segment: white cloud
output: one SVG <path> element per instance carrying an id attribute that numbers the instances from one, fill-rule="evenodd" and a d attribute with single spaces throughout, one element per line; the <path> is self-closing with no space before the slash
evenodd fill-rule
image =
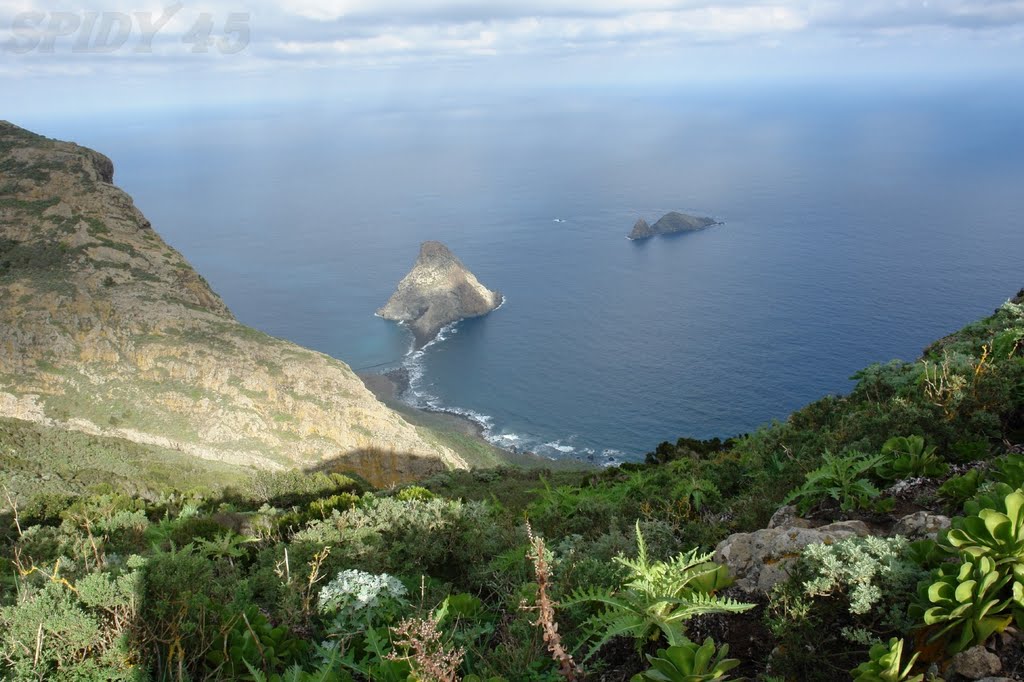
<path id="1" fill-rule="evenodd" d="M 1019 50 L 1024 22 L 1024 0 L 436 0 L 202 0 L 196 4 L 181 0 L 181 6 L 155 39 L 152 54 L 136 54 L 129 48 L 114 55 L 120 66 L 135 62 L 143 73 L 161 59 L 183 72 L 199 69 L 273 69 L 276 62 L 286 62 L 289 69 L 304 66 L 327 68 L 395 61 L 471 60 L 575 55 L 600 56 L 611 61 L 652 49 L 668 57 L 704 47 L 724 59 L 738 53 L 757 69 L 756 49 L 783 48 L 843 49 L 851 46 L 902 49 L 909 45 L 949 44 L 982 33 L 988 44 Z M 13 19 L 19 12 L 75 12 L 81 15 L 88 11 L 148 12 L 156 21 L 174 0 L 144 0 L 140 3 L 58 0 L 0 0 L 0 46 L 9 38 Z M 231 13 L 245 12 L 251 41 L 246 50 L 227 59 L 192 58 L 194 45 L 185 38 L 206 17 L 212 22 L 213 38 L 222 37 Z M 5 72 L 19 69 L 44 75 L 55 72 L 108 69 L 115 59 L 70 53 L 71 38 L 65 38 L 53 55 L 2 55 L 8 63 Z M 207 57 L 219 55 L 216 42 Z"/>

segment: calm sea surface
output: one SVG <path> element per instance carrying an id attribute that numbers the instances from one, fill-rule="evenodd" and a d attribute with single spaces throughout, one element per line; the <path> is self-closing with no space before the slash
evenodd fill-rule
<path id="1" fill-rule="evenodd" d="M 542 94 L 535 97 L 422 100 L 411 106 L 332 105 L 93 121 L 18 121 L 54 137 L 73 138 L 114 158 L 118 183 L 131 193 L 159 232 L 202 272 L 243 322 L 342 359 L 358 369 L 410 366 L 419 402 L 463 410 L 486 422 L 493 440 L 553 455 L 630 459 L 681 435 L 707 437 L 749 431 L 827 393 L 850 390 L 850 374 L 872 362 L 916 358 L 927 343 L 996 308 L 1024 282 L 1024 91 L 1018 84 L 923 86 L 878 91 L 819 88 L 724 92 Z M 414 261 L 421 240 L 445 241 L 483 283 L 506 294 L 506 305 L 484 318 L 463 322 L 422 354 L 408 355 L 411 335 L 373 315 Z M 624 238 L 638 216 L 654 220 L 670 209 L 715 216 L 727 225 L 692 234 L 633 243 Z"/>

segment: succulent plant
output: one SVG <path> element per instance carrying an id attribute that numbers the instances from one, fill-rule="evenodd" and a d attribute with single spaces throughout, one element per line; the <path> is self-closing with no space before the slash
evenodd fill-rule
<path id="1" fill-rule="evenodd" d="M 990 557 L 997 565 L 1024 563 L 1024 490 L 1019 489 L 1000 498 L 967 503 L 968 516 L 954 521 L 953 528 L 946 533 L 943 543 L 958 551 L 974 557 Z"/>
<path id="2" fill-rule="evenodd" d="M 950 565 L 940 567 L 933 575 L 933 582 L 923 584 L 919 590 L 919 608 L 924 608 L 923 619 L 925 624 L 943 626 L 929 640 L 934 641 L 958 629 L 960 634 L 950 640 L 948 647 L 950 653 L 959 652 L 971 646 L 984 643 L 992 634 L 1003 630 L 1013 619 L 1011 608 L 1014 604 L 1016 594 L 1021 592 L 1019 580 L 1009 587 L 1014 578 L 1014 572 L 1001 569 L 991 557 L 983 556 L 967 560 L 958 566 Z"/>
<path id="3" fill-rule="evenodd" d="M 891 437 L 883 446 L 881 453 L 884 459 L 878 466 L 876 470 L 880 477 L 892 480 L 923 476 L 928 477 L 943 476 L 947 471 L 949 466 L 935 454 L 936 446 L 927 446 L 922 436 Z"/>
<path id="4" fill-rule="evenodd" d="M 911 676 L 911 671 L 918 657 L 918 653 L 913 656 L 906 665 L 901 667 L 904 643 L 902 639 L 892 638 L 888 644 L 877 644 L 871 647 L 869 654 L 869 659 L 850 672 L 856 682 L 922 682 L 925 677 L 921 674 Z"/>
<path id="5" fill-rule="evenodd" d="M 631 682 L 708 682 L 728 680 L 727 672 L 740 664 L 739 660 L 726 658 L 729 648 L 727 644 L 716 651 L 715 642 L 708 637 L 701 646 L 688 640 L 667 649 L 659 649 L 656 656 L 647 655 L 651 668 L 634 676 Z"/>

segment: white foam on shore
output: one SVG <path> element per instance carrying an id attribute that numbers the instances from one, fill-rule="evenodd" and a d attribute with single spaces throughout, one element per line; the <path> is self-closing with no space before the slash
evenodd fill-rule
<path id="1" fill-rule="evenodd" d="M 612 449 L 604 449 L 599 456 L 593 448 L 578 448 L 570 443 L 576 436 L 548 441 L 513 432 L 495 432 L 494 417 L 466 408 L 445 405 L 441 398 L 431 392 L 425 380 L 424 359 L 428 350 L 458 332 L 459 320 L 440 329 L 435 337 L 421 348 L 416 348 L 414 339 L 401 364 L 408 374 L 409 382 L 408 387 L 399 398 L 414 408 L 455 415 L 472 421 L 481 428 L 483 438 L 495 446 L 520 452 L 530 452 L 553 460 L 569 458 L 599 462 L 603 466 L 609 466 L 623 462 L 622 452 Z M 508 299 L 503 296 L 501 302 L 494 310 L 500 309 Z"/>

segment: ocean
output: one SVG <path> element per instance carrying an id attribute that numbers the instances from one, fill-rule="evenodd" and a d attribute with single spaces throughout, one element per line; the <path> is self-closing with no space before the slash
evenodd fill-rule
<path id="1" fill-rule="evenodd" d="M 991 311 L 1024 285 L 1024 92 L 1019 83 L 924 83 L 874 87 L 831 85 L 699 89 L 506 93 L 254 106 L 239 110 L 125 115 L 101 120 L 62 118 L 14 122 L 99 149 L 115 160 L 116 182 L 130 193 L 158 231 L 189 259 L 244 323 L 340 358 L 362 372 L 405 366 L 413 372 L 412 403 L 461 412 L 482 422 L 493 442 L 554 457 L 582 457 L 601 462 L 635 460 L 664 440 L 746 433 L 826 394 L 849 391 L 853 373 L 873 362 L 915 358 L 932 341 Z M 410 333 L 374 315 L 415 260 L 421 240 L 444 241 L 485 284 L 504 293 L 506 304 L 488 316 L 458 323 L 424 351 L 412 354 Z M 624 238 L 639 216 L 652 222 L 671 209 L 715 217 L 726 224 L 705 231 L 633 243 Z"/>

